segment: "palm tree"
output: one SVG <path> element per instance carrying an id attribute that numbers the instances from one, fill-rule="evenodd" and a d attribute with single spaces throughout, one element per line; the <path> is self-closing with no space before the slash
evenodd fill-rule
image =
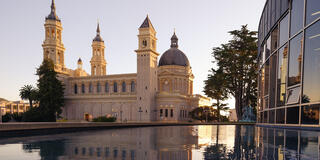
<path id="1" fill-rule="evenodd" d="M 38 90 L 31 85 L 25 85 L 18 91 L 20 91 L 20 95 L 21 99 L 25 100 L 29 100 L 30 108 L 34 107 L 33 106 L 33 100 L 34 102 L 37 98 L 37 96 Z"/>

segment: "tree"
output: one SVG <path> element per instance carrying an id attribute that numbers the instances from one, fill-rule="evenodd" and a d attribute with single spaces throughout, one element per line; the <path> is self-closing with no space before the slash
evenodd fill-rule
<path id="1" fill-rule="evenodd" d="M 38 69 L 36 74 L 39 76 L 38 83 L 37 85 L 39 89 L 39 110 L 43 116 L 43 121 L 56 121 L 56 117 L 60 115 L 62 112 L 62 108 L 64 105 L 64 87 L 61 81 L 57 79 L 57 74 L 54 69 L 54 65 L 52 61 L 53 60 L 45 59 Z"/>
<path id="2" fill-rule="evenodd" d="M 220 111 L 223 110 L 228 110 L 227 104 L 220 103 L 223 101 L 227 99 L 228 97 L 228 93 L 225 87 L 225 84 L 226 82 L 223 76 L 224 76 L 223 70 L 219 68 L 219 69 L 216 70 L 212 68 L 211 71 L 213 73 L 208 75 L 208 79 L 204 81 L 205 83 L 204 91 L 207 96 L 211 98 L 216 100 L 216 103 L 213 103 L 212 107 L 216 106 L 217 108 L 217 114 L 218 122 L 222 121 L 221 120 Z"/>
<path id="3" fill-rule="evenodd" d="M 235 98 L 235 106 L 238 120 L 241 120 L 242 116 L 242 107 L 251 105 L 255 110 L 257 98 L 257 59 L 257 40 L 256 36 L 257 32 L 248 30 L 247 25 L 243 25 L 240 30 L 236 30 L 228 32 L 234 37 L 229 42 L 213 49 L 212 57 L 213 56 L 215 60 L 212 62 L 217 65 L 218 69 L 216 70 L 212 68 L 213 71 L 217 71 L 221 70 L 221 74 L 220 76 L 224 78 L 224 83 L 222 83 L 223 87 L 222 88 L 229 94 Z"/>
<path id="4" fill-rule="evenodd" d="M 216 111 L 212 108 L 214 107 L 208 106 L 204 106 L 202 107 L 198 107 L 192 110 L 189 114 L 190 115 L 192 119 L 203 121 L 203 120 L 208 121 L 218 120 L 217 119 L 215 112 Z"/>
<path id="5" fill-rule="evenodd" d="M 33 106 L 33 101 L 36 101 L 37 99 L 38 90 L 31 85 L 25 85 L 18 91 L 20 91 L 20 95 L 21 99 L 25 100 L 29 100 L 30 108 L 34 107 Z"/>

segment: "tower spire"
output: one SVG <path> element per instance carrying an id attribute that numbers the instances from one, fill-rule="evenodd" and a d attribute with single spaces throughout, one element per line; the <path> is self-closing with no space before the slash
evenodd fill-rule
<path id="1" fill-rule="evenodd" d="M 56 11 L 55 2 L 56 1 L 52 0 L 51 6 L 51 10 L 50 14 L 45 18 L 47 19 L 60 21 L 60 20 L 56 14 Z"/>
<path id="2" fill-rule="evenodd" d="M 100 32 L 99 21 L 97 23 L 97 32 L 96 30 L 98 36 L 99 34 L 100 36 Z"/>
<path id="3" fill-rule="evenodd" d="M 101 36 L 100 35 L 100 29 L 99 20 L 97 23 L 96 36 L 93 40 L 94 41 L 103 42 L 103 40 Z"/>

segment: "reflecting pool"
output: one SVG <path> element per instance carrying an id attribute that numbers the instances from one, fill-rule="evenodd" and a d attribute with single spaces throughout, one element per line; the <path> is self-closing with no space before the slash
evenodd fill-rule
<path id="1" fill-rule="evenodd" d="M 319 159 L 319 143 L 320 132 L 290 130 L 267 128 L 262 128 L 253 126 L 227 125 L 200 125 L 198 126 L 182 126 L 154 127 L 102 130 L 98 131 L 78 132 L 62 134 L 38 136 L 13 138 L 0 139 L 0 159 L 13 160 L 35 160 L 39 159 L 50 160 L 87 160 L 91 159 L 116 160 L 199 160 L 203 159 L 207 160 L 224 159 L 306 159 Z"/>

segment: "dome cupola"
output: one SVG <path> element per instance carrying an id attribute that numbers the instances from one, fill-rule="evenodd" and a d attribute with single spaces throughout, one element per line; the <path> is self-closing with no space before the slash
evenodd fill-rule
<path id="1" fill-rule="evenodd" d="M 175 33 L 175 31 L 173 35 L 171 38 L 171 43 L 170 47 L 172 47 L 165 52 L 164 52 L 160 59 L 159 64 L 159 66 L 174 65 L 183 66 L 188 67 L 186 66 L 190 66 L 189 61 L 185 54 L 180 50 L 178 48 L 178 39 Z"/>

